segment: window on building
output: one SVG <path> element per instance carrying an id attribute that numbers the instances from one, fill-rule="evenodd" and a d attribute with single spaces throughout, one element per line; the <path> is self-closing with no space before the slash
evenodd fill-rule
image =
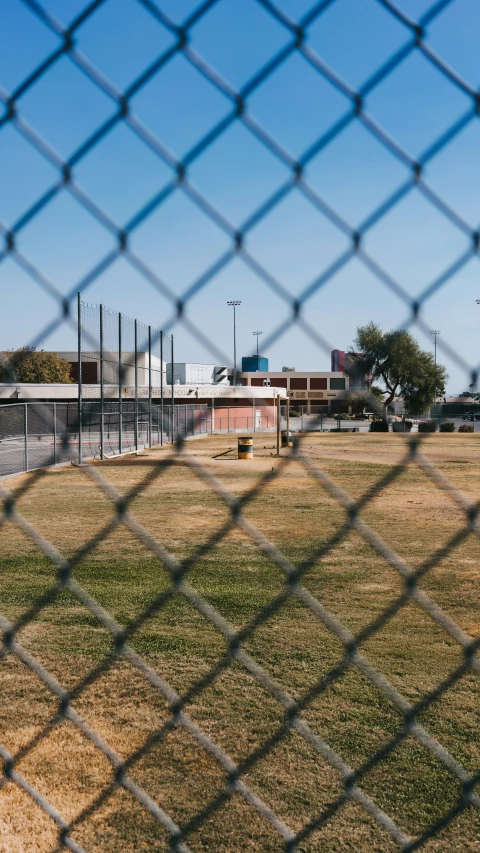
<path id="1" fill-rule="evenodd" d="M 330 381 L 330 389 L 333 390 L 345 390 L 345 385 L 346 381 L 345 378 L 331 378 Z"/>
<path id="2" fill-rule="evenodd" d="M 307 390 L 307 379 L 298 377 L 295 378 L 291 377 L 290 380 L 290 389 L 297 390 Z"/>
<path id="3" fill-rule="evenodd" d="M 310 390 L 327 390 L 327 377 L 311 377 L 310 380 Z"/>
<path id="4" fill-rule="evenodd" d="M 98 367 L 97 362 L 86 362 L 82 361 L 82 384 L 98 384 Z M 70 375 L 74 382 L 78 382 L 78 361 L 76 362 L 70 362 Z"/>

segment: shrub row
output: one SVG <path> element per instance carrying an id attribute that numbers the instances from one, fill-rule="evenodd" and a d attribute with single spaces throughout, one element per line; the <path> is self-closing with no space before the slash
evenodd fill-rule
<path id="1" fill-rule="evenodd" d="M 425 421 L 418 424 L 418 432 L 435 432 L 437 429 L 437 421 Z M 455 432 L 455 423 L 446 421 L 447 422 L 440 423 L 438 427 L 439 431 L 443 433 L 451 433 Z M 470 424 L 463 424 L 459 426 L 458 432 L 467 433 L 474 433 L 474 427 Z"/>
<path id="2" fill-rule="evenodd" d="M 431 420 L 420 422 L 418 426 L 418 431 L 422 433 L 432 433 L 437 432 L 437 427 L 441 433 L 451 433 L 455 432 L 455 422 L 444 422 L 438 425 L 436 421 Z M 384 420 L 373 420 L 370 424 L 369 430 L 372 432 L 389 432 L 389 427 L 388 422 Z M 393 432 L 410 432 L 412 428 L 412 421 L 396 422 L 391 423 Z M 474 433 L 474 427 L 470 424 L 463 424 L 459 426 L 458 432 L 465 433 Z"/>

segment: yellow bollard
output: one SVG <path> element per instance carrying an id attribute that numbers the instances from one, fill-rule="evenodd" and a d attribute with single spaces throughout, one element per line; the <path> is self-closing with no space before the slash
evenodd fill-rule
<path id="1" fill-rule="evenodd" d="M 238 460 L 253 460 L 253 437 L 238 437 Z"/>

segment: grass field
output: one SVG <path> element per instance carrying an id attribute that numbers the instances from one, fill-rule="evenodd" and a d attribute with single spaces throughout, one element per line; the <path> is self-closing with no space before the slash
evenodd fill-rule
<path id="1" fill-rule="evenodd" d="M 422 470 L 412 465 L 366 505 L 362 517 L 414 570 L 465 525 L 465 513 Z M 291 461 L 246 504 L 244 515 L 296 565 L 301 564 L 347 520 L 345 510 L 297 462 Z M 404 591 L 402 577 L 354 530 L 306 571 L 303 581 L 308 590 L 355 635 L 382 613 Z M 401 730 L 404 722 L 395 705 L 352 665 L 309 702 L 301 717 L 350 765 L 356 769 Z M 458 780 L 416 739 L 409 735 L 361 779 L 361 788 L 409 834 L 416 837 L 454 806 L 461 792 Z M 459 645 L 414 602 L 408 603 L 361 646 L 364 655 L 408 701 L 415 703 L 464 660 Z M 113 514 L 111 501 L 82 470 L 71 466 L 44 474 L 9 478 L 5 485 L 18 495 L 18 510 L 68 558 L 100 531 Z M 245 640 L 244 649 L 297 701 L 345 657 L 342 645 L 300 601 L 290 598 Z M 246 625 L 286 586 L 283 571 L 241 530 L 234 528 L 194 563 L 187 580 L 235 629 Z M 184 466 L 168 468 L 138 492 L 129 509 L 136 520 L 179 561 L 188 558 L 229 519 L 229 510 L 208 484 Z M 267 741 L 284 721 L 284 707 L 239 663 L 231 661 L 203 691 L 193 694 L 186 708 L 192 719 L 238 763 Z M 306 825 L 342 793 L 341 776 L 293 729 L 245 772 L 244 781 L 295 832 Z M 126 526 L 119 526 L 75 567 L 75 578 L 121 625 L 128 626 L 171 582 L 163 563 Z M 190 690 L 226 652 L 226 641 L 179 592 L 134 631 L 129 644 L 181 694 Z M 118 658 L 74 700 L 73 707 L 125 760 L 166 721 L 169 708 L 159 692 L 129 663 Z M 69 821 L 86 808 L 113 778 L 110 762 L 68 721 L 59 722 L 15 766 Z M 182 827 L 225 787 L 228 778 L 215 759 L 179 726 L 130 767 L 129 774 Z M 69 690 L 112 652 L 112 635 L 67 590 L 19 631 L 18 641 Z M 305 437 L 302 450 L 352 496 L 359 498 L 399 461 L 407 449 L 401 435 L 315 435 Z M 169 850 L 168 835 L 130 793 L 117 789 L 71 833 L 77 843 L 95 853 Z M 420 721 L 472 775 L 480 771 L 480 676 L 469 670 L 420 715 Z M 11 653 L 0 662 L 0 741 L 13 754 L 29 742 L 55 713 L 59 700 Z M 0 611 L 11 621 L 18 619 L 56 581 L 56 568 L 18 527 L 8 521 L 0 529 Z M 470 636 L 480 637 L 480 571 L 477 537 L 472 533 L 423 577 L 420 585 Z M 283 851 L 283 842 L 265 818 L 235 793 L 185 838 L 191 851 Z M 6 781 L 0 789 L 0 850 L 4 853 L 44 853 L 58 849 L 56 825 L 14 783 Z M 396 851 L 399 847 L 361 806 L 348 801 L 297 846 L 299 851 Z M 217 457 L 232 444 L 232 436 L 216 436 L 189 442 L 186 449 L 235 494 L 244 494 L 265 474 L 283 464 L 274 454 L 272 435 L 257 436 L 254 462 L 238 462 L 233 454 Z M 426 435 L 424 454 L 471 499 L 480 499 L 480 441 L 476 435 Z M 424 845 L 427 851 L 480 851 L 480 813 L 470 806 Z M 142 482 L 171 451 L 165 449 L 95 465 L 122 494 Z M 31 489 L 22 490 L 32 477 L 37 480 Z"/>

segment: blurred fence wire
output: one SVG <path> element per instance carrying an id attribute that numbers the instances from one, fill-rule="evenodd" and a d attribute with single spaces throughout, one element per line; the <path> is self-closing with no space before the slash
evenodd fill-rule
<path id="1" fill-rule="evenodd" d="M 405 853 L 421 848 L 468 808 L 480 809 L 479 773 L 471 774 L 419 721 L 420 716 L 468 671 L 480 674 L 478 646 L 418 584 L 423 576 L 472 532 L 478 534 L 478 505 L 465 499 L 422 454 L 418 440 L 411 439 L 402 460 L 360 499 L 352 499 L 296 446 L 272 472 L 264 473 L 241 499 L 235 496 L 180 444 L 156 462 L 150 483 L 171 465 L 185 465 L 206 483 L 230 511 L 229 522 L 183 564 L 139 524 L 130 508 L 140 486 L 121 496 L 100 467 L 87 465 L 81 470 L 111 503 L 112 522 L 68 561 L 29 521 L 18 505 L 18 496 L 35 489 L 40 477 L 34 473 L 16 493 L 0 485 L 3 504 L 1 524 L 14 523 L 59 571 L 55 584 L 12 623 L 1 612 L 2 657 L 15 656 L 58 698 L 58 711 L 29 743 L 13 754 L 0 744 L 4 781 L 20 786 L 58 827 L 58 848 L 86 853 L 75 839 L 76 828 L 117 788 L 129 791 L 169 835 L 171 850 L 189 852 L 190 835 L 235 795 L 244 799 L 272 826 L 286 851 L 300 850 L 315 830 L 332 819 L 348 800 L 360 805 Z M 170 331 L 180 323 L 221 362 L 225 357 L 186 311 L 191 300 L 237 257 L 289 307 L 289 318 L 270 331 L 263 342 L 266 350 L 295 324 L 325 352 L 332 346 L 308 319 L 309 300 L 354 257 L 405 304 L 411 323 L 428 332 L 421 313 L 429 298 L 453 279 L 478 252 L 480 235 L 426 183 L 424 168 L 470 124 L 478 121 L 480 94 L 430 47 L 427 28 L 456 0 L 436 0 L 414 21 L 394 0 L 375 0 L 405 31 L 408 41 L 385 60 L 358 90 L 351 88 L 308 43 L 309 30 L 337 0 L 318 1 L 295 22 L 275 0 L 255 0 L 287 33 L 289 41 L 237 91 L 191 45 L 195 28 L 222 0 L 202 1 L 179 27 L 162 9 L 162 0 L 136 0 L 151 17 L 152 25 L 167 29 L 175 41 L 121 92 L 77 49 L 76 36 L 109 0 L 89 2 L 67 28 L 59 23 L 40 0 L 18 0 L 59 42 L 34 66 L 12 93 L 0 88 L 0 133 L 10 125 L 58 171 L 58 180 L 10 226 L 0 223 L 3 240 L 0 263 L 10 259 L 56 302 L 56 312 L 30 343 L 33 347 L 46 340 L 65 323 L 77 329 L 76 299 L 120 257 L 170 304 L 171 314 L 162 327 Z M 75 570 L 85 554 L 96 551 L 115 525 L 124 524 L 170 572 L 171 590 L 182 595 L 226 641 L 227 651 L 186 695 L 181 695 L 128 643 L 135 631 L 167 602 L 168 592 L 153 603 L 126 630 L 76 581 Z M 364 248 L 365 235 L 415 188 L 447 220 L 469 238 L 470 246 L 414 299 Z M 418 466 L 435 486 L 445 491 L 464 514 L 464 526 L 451 541 L 414 572 L 363 519 L 362 511 L 410 465 Z M 308 182 L 305 172 L 311 160 L 356 121 L 409 170 L 409 178 L 355 229 Z M 470 100 L 468 109 L 428 145 L 422 156 L 414 159 L 366 110 L 366 98 L 414 53 L 420 53 L 434 71 L 447 79 Z M 302 194 L 317 212 L 348 238 L 349 246 L 298 295 L 294 295 L 248 250 L 247 239 L 252 229 L 295 189 Z M 335 551 L 353 529 L 403 578 L 404 592 L 359 634 L 354 636 L 302 583 L 303 576 L 321 556 Z M 239 123 L 289 169 L 289 177 L 237 229 L 189 180 L 189 166 L 234 124 Z M 297 567 L 245 517 L 244 510 L 265 485 L 280 477 L 292 458 L 338 503 L 339 523 L 335 534 Z M 348 99 L 346 111 L 296 159 L 279 142 L 257 122 L 249 109 L 249 98 L 294 55 L 300 56 L 319 76 Z M 355 668 L 393 703 L 403 718 L 403 729 L 359 767 L 353 768 L 303 718 L 311 702 L 350 668 Z M 342 661 L 297 701 L 242 647 L 255 630 L 291 598 L 297 600 L 337 638 L 343 649 Z M 447 677 L 413 705 L 366 658 L 361 646 L 412 601 L 457 644 L 462 659 Z M 458 781 L 461 792 L 456 803 L 413 838 L 365 792 L 361 784 L 369 770 L 382 763 L 405 738 L 416 738 Z M 195 562 L 237 527 L 284 572 L 284 590 L 238 632 L 188 580 Z M 121 228 L 77 183 L 74 168 L 122 122 L 175 174 L 166 186 Z M 149 263 L 131 248 L 130 238 L 136 228 L 176 192 L 185 193 L 207 219 L 231 239 L 230 247 L 181 292 L 175 292 Z M 283 707 L 284 721 L 275 734 L 239 765 L 190 717 L 187 705 L 235 660 Z M 161 75 L 178 54 L 230 102 L 229 116 L 213 124 L 180 160 L 133 114 L 131 101 L 154 78 Z M 75 710 L 76 699 L 111 664 L 112 657 L 126 659 L 164 698 L 171 712 L 166 723 L 125 760 Z M 66 296 L 21 250 L 18 239 L 26 225 L 64 191 L 116 240 L 115 248 L 99 260 Z M 245 779 L 249 771 L 293 730 L 336 770 L 344 786 L 340 795 L 298 832 L 287 825 Z M 228 775 L 228 785 L 182 827 L 128 774 L 132 766 L 175 727 L 183 727 Z M 89 806 L 68 821 L 17 765 L 61 720 L 69 720 L 105 756 L 112 768 L 111 782 Z M 68 690 L 19 642 L 18 633 L 67 589 L 113 637 L 113 654 L 86 675 L 72 690 Z M 94 130 L 66 161 L 22 116 L 22 101 L 65 56 L 115 104 L 115 114 Z M 468 365 L 442 335 L 437 346 L 476 383 L 477 365 Z M 118 318 L 106 312 L 107 352 L 118 349 Z M 70 460 L 72 432 L 61 425 L 62 446 L 54 451 Z M 9 411 L 12 432 L 22 430 L 23 409 L 12 406 Z M 131 336 L 137 332 L 144 353 L 146 328 L 129 328 L 128 351 L 134 351 Z"/>

